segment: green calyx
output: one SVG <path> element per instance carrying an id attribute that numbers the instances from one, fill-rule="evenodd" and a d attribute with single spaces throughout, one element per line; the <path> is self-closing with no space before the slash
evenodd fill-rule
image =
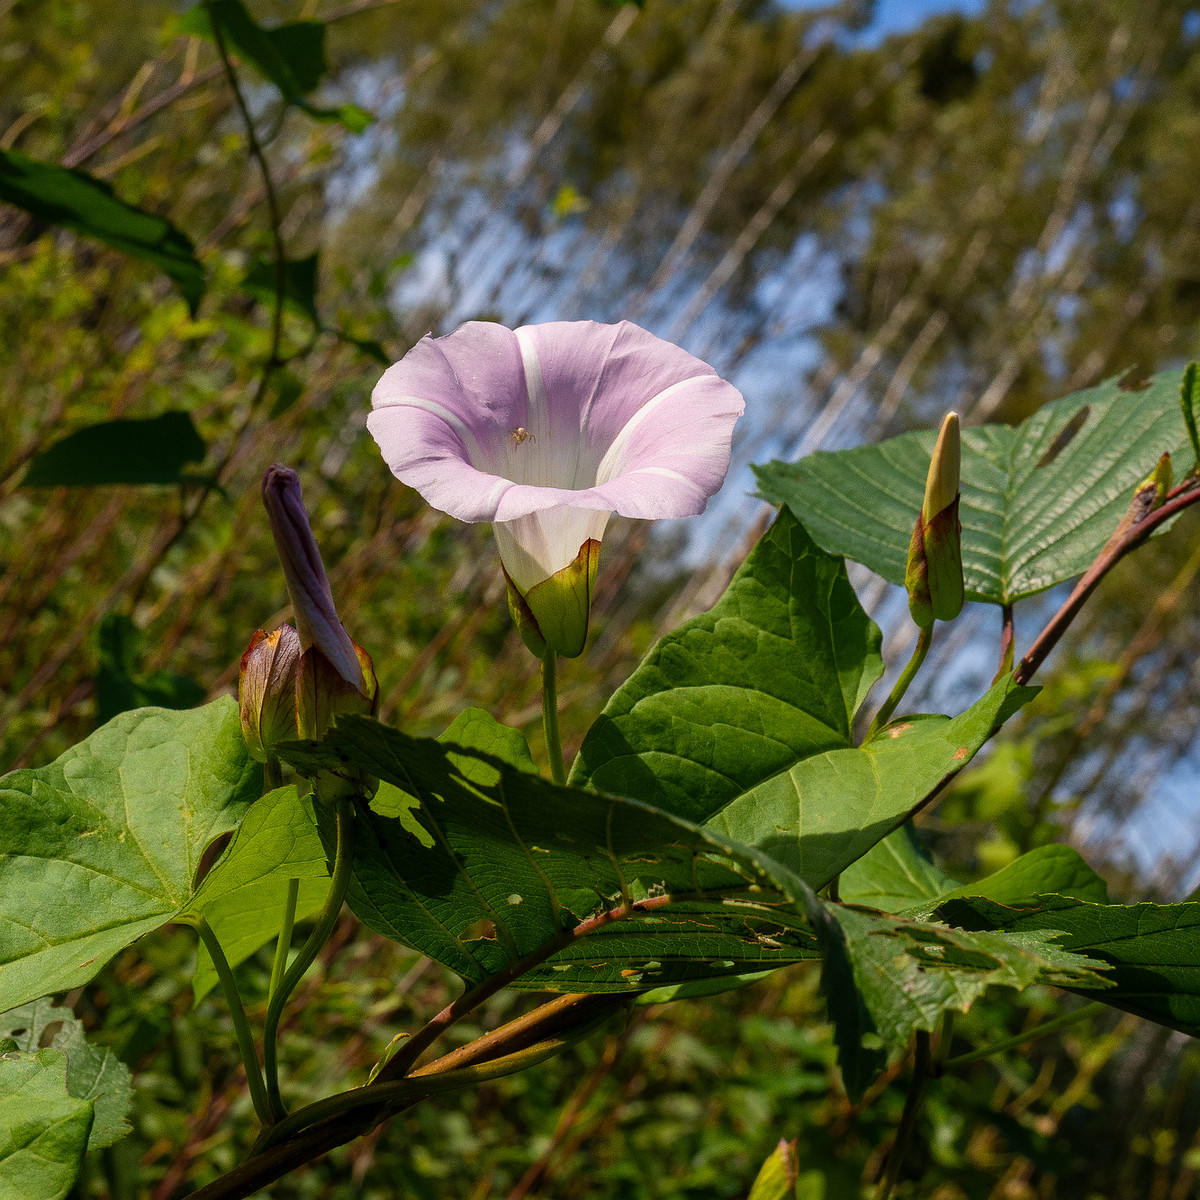
<path id="1" fill-rule="evenodd" d="M 575 560 L 551 576 L 521 593 L 505 570 L 509 610 L 526 645 L 535 656 L 542 658 L 550 649 L 567 658 L 577 657 L 583 651 L 588 633 L 591 603 L 598 566 L 600 542 L 590 538 L 581 547 Z"/>

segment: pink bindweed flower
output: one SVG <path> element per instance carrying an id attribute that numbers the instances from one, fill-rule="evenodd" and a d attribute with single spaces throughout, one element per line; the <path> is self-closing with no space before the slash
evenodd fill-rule
<path id="1" fill-rule="evenodd" d="M 634 518 L 676 518 L 700 514 L 729 468 L 732 428 L 745 407 L 740 393 L 702 361 L 627 321 L 612 325 L 583 321 L 545 323 L 511 330 L 490 322 L 469 322 L 444 338 L 425 337 L 384 375 L 374 390 L 368 426 L 392 472 L 434 507 L 463 521 L 492 522 L 509 588 L 510 607 L 529 649 L 541 656 L 548 648 L 573 658 L 585 644 L 600 541 L 611 513 Z"/>

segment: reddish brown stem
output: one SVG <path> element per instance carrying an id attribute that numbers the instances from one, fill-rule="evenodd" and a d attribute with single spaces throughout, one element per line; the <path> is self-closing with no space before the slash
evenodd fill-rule
<path id="1" fill-rule="evenodd" d="M 999 664 L 993 683 L 997 682 L 1004 676 L 1012 672 L 1013 666 L 1015 642 L 1014 625 L 1014 607 L 1011 602 L 1002 606 L 1002 629 Z"/>
<path id="2" fill-rule="evenodd" d="M 1131 521 L 1126 529 L 1119 529 L 1078 582 L 1066 601 L 1038 636 L 1018 665 L 1014 674 L 1015 683 L 1026 684 L 1056 645 L 1103 578 L 1124 555 L 1141 544 L 1161 525 L 1200 499 L 1200 479 L 1192 476 L 1168 493 L 1164 503 L 1141 518 Z"/>

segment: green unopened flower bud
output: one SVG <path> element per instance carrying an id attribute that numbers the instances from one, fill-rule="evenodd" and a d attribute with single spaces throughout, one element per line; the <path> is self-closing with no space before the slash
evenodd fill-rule
<path id="1" fill-rule="evenodd" d="M 521 592 L 505 568 L 505 574 L 510 612 L 525 643 L 532 653 L 540 658 L 550 649 L 568 658 L 577 657 L 584 649 L 588 631 L 591 605 L 598 565 L 600 542 L 589 538 L 581 547 L 575 560 L 554 574 Z"/>
<path id="2" fill-rule="evenodd" d="M 261 630 L 257 631 L 241 660 L 239 676 L 239 710 L 243 736 L 252 757 L 265 764 L 275 743 L 296 738 L 295 693 L 296 667 L 301 655 L 299 635 L 290 625 L 284 625 L 268 634 Z"/>
<path id="3" fill-rule="evenodd" d="M 928 628 L 935 619 L 952 620 L 961 612 L 965 597 L 961 549 L 961 526 L 958 515 L 961 454 L 959 418 L 955 412 L 946 415 L 933 452 L 927 477 L 923 506 L 913 530 L 905 576 L 911 615 L 920 628 Z"/>
<path id="4" fill-rule="evenodd" d="M 1154 497 L 1150 507 L 1150 511 L 1160 508 L 1173 484 L 1173 471 L 1170 453 L 1164 452 L 1156 464 L 1154 471 L 1139 486 L 1138 491 L 1154 486 Z"/>

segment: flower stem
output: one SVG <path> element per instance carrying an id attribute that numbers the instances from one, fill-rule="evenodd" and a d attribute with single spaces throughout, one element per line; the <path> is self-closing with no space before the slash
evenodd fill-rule
<path id="1" fill-rule="evenodd" d="M 869 742 L 888 721 L 924 662 L 931 644 L 933 625 L 920 629 L 918 640 L 912 656 L 887 699 L 876 714 L 864 740 Z"/>
<path id="2" fill-rule="evenodd" d="M 276 1044 L 279 1023 L 285 1004 L 306 971 L 330 937 L 339 914 L 349 885 L 353 858 L 353 803 L 349 798 L 337 801 L 336 815 L 337 831 L 334 867 L 330 890 L 316 925 L 277 987 L 270 994 L 264 1026 L 263 1056 L 268 1103 L 272 1120 L 279 1120 L 286 1114 L 279 1093 Z"/>
<path id="3" fill-rule="evenodd" d="M 282 774 L 278 758 L 269 754 L 264 765 L 264 788 L 267 793 L 282 786 Z"/>
<path id="4" fill-rule="evenodd" d="M 252 1101 L 256 1114 L 263 1124 L 269 1123 L 270 1112 L 262 1074 L 253 1038 L 231 968 L 218 939 L 203 915 L 189 919 L 207 949 L 216 971 L 230 1011 L 240 1052 L 245 1068 Z"/>
<path id="5" fill-rule="evenodd" d="M 1096 1000 L 1078 1009 L 1043 1023 L 1023 1032 L 985 1047 L 948 1059 L 944 1064 L 944 1069 L 948 1070 L 987 1058 L 1006 1050 L 1040 1038 L 1067 1026 L 1102 1012 L 1108 1006 Z"/>
<path id="6" fill-rule="evenodd" d="M 886 1163 L 884 1175 L 875 1200 L 889 1200 L 896 1185 L 906 1152 L 916 1126 L 923 1090 L 929 1074 L 930 1058 L 930 1034 L 919 1029 L 916 1033 L 916 1045 L 913 1073 L 897 1133 Z"/>
<path id="7" fill-rule="evenodd" d="M 278 937 L 268 993 L 268 1000 L 277 992 L 284 976 L 292 938 L 300 879 L 289 879 L 282 925 Z"/>
<path id="8" fill-rule="evenodd" d="M 561 745 L 557 699 L 557 652 L 548 648 L 542 658 L 543 714 L 544 734 L 550 762 L 551 776 L 556 784 L 563 785 L 566 781 L 565 767 Z"/>

